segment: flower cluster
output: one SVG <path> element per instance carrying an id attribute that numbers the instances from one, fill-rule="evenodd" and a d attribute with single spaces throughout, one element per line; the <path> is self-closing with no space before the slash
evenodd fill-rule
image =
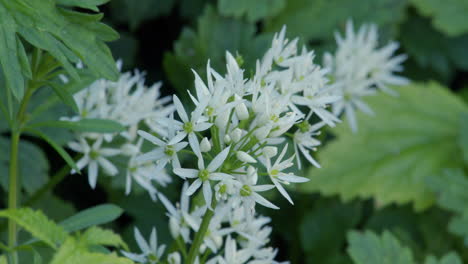
<path id="1" fill-rule="evenodd" d="M 126 193 L 128 194 L 131 190 L 132 181 L 136 181 L 141 186 L 146 189 L 153 199 L 156 199 L 156 189 L 153 183 L 165 186 L 172 180 L 163 168 L 157 166 L 153 163 L 136 161 L 136 157 L 140 155 L 143 141 L 137 134 L 138 129 L 149 127 L 154 131 L 167 131 L 155 122 L 161 118 L 166 118 L 175 111 L 169 97 L 160 98 L 160 82 L 148 87 L 144 85 L 144 73 L 136 71 L 132 73 L 128 72 L 121 74 L 120 78 L 115 82 L 104 80 L 98 80 L 74 95 L 75 100 L 79 109 L 79 115 L 63 118 L 68 120 L 75 121 L 86 118 L 101 119 L 110 119 L 118 122 L 126 128 L 123 132 L 116 134 L 82 133 L 76 134 L 76 140 L 69 143 L 69 148 L 83 156 L 78 160 L 77 166 L 80 170 L 86 167 L 90 186 L 95 188 L 100 167 L 106 175 L 115 176 L 121 171 L 126 171 Z M 119 162 L 123 162 L 123 166 L 115 166 Z M 117 67 L 121 67 L 119 62 Z"/>
<path id="2" fill-rule="evenodd" d="M 303 183 L 309 179 L 294 174 L 290 170 L 305 160 L 316 167 L 321 167 L 312 155 L 321 141 L 316 138 L 325 125 L 332 127 L 340 121 L 339 117 L 344 110 L 354 131 L 357 127 L 354 115 L 354 108 L 370 113 L 372 112 L 360 98 L 373 93 L 378 89 L 389 91 L 388 85 L 405 83 L 406 79 L 393 75 L 401 68 L 400 64 L 404 59 L 403 55 L 391 57 L 398 44 L 392 43 L 382 48 L 377 47 L 377 33 L 374 26 L 363 26 L 356 35 L 349 21 L 345 39 L 337 35 L 338 49 L 335 55 L 325 55 L 325 68 L 314 63 L 314 52 L 297 48 L 297 39 L 290 41 L 285 37 L 285 28 L 275 35 L 271 46 L 256 64 L 254 73 L 248 78 L 238 62 L 243 60 L 226 53 L 226 74 L 220 74 L 207 63 L 205 80 L 195 72 L 195 90 L 188 97 L 193 103 L 191 108 L 174 95 L 171 103 L 169 98 L 159 98 L 159 83 L 149 88 L 144 86 L 141 73 L 123 74 L 118 82 L 98 81 L 75 96 L 80 110 L 80 116 L 70 118 L 76 120 L 84 117 L 113 119 L 125 125 L 129 129 L 118 135 L 81 134 L 77 140 L 69 144 L 70 148 L 84 154 L 77 164 L 80 169 L 87 166 L 91 186 L 95 187 L 98 165 L 111 175 L 115 175 L 118 169 L 106 158 L 119 155 L 128 157 L 127 179 L 127 194 L 133 179 L 149 192 L 154 200 L 158 197 L 168 211 L 169 227 L 177 248 L 165 254 L 165 245 L 157 247 L 156 230 L 152 232 L 148 244 L 136 228 L 135 236 L 142 253 L 123 252 L 125 256 L 139 263 L 183 263 L 233 263 L 275 263 L 276 250 L 268 246 L 271 229 L 268 225 L 270 219 L 255 213 L 256 204 L 274 209 L 280 209 L 265 197 L 265 191 L 275 190 L 293 205 L 293 201 L 285 187 L 293 183 Z M 151 181 L 164 185 L 170 181 L 165 170 L 170 170 L 184 181 L 180 201 L 174 205 L 161 192 L 157 192 Z M 116 149 L 101 147 L 117 138 L 126 142 Z M 154 145 L 152 149 L 143 153 L 141 149 L 143 142 Z"/>
<path id="3" fill-rule="evenodd" d="M 324 57 L 324 65 L 331 70 L 330 74 L 332 77 L 335 94 L 341 96 L 343 99 L 332 103 L 333 113 L 337 116 L 344 112 L 351 128 L 353 132 L 357 132 L 357 123 L 354 111 L 358 110 L 373 116 L 373 112 L 369 107 L 362 99 L 362 97 L 374 94 L 379 90 L 389 93 L 393 95 L 398 95 L 387 86 L 390 85 L 404 85 L 408 83 L 408 79 L 393 74 L 403 70 L 401 63 L 406 59 L 406 55 L 403 54 L 392 57 L 394 52 L 398 49 L 398 42 L 392 42 L 380 48 L 378 46 L 378 37 L 377 28 L 374 24 L 361 26 L 358 32 L 354 32 L 352 21 L 348 21 L 346 25 L 346 35 L 344 38 L 336 33 L 336 40 L 338 47 L 334 55 L 327 53 Z"/>

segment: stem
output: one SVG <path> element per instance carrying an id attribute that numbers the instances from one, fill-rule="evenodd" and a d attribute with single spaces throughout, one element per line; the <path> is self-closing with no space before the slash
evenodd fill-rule
<path id="1" fill-rule="evenodd" d="M 18 148 L 20 135 L 19 131 L 12 131 L 11 141 L 10 158 L 9 181 L 8 204 L 8 209 L 13 210 L 17 208 L 17 203 L 19 194 L 18 189 L 18 155 Z M 8 223 L 8 246 L 11 248 L 15 247 L 17 242 L 17 227 L 15 221 L 9 218 Z M 16 253 L 12 253 L 12 259 L 13 263 L 17 263 L 17 257 Z"/>
<path id="2" fill-rule="evenodd" d="M 212 204 L 213 211 L 208 208 L 207 209 L 203 218 L 199 229 L 195 236 L 194 240 L 189 252 L 187 259 L 187 264 L 191 264 L 195 263 L 195 260 L 198 255 L 199 251 L 199 249 L 204 239 L 204 238 L 209 226 L 209 224 L 214 214 L 214 210 L 216 206 L 217 202 L 215 197 L 213 197 Z"/>

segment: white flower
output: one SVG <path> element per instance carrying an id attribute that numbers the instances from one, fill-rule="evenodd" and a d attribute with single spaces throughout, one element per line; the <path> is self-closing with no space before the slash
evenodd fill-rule
<path id="1" fill-rule="evenodd" d="M 138 133 L 141 137 L 149 141 L 158 147 L 151 151 L 147 153 L 141 155 L 136 158 L 137 162 L 157 161 L 158 166 L 157 167 L 158 170 L 165 167 L 170 160 L 174 169 L 180 167 L 180 162 L 177 155 L 178 152 L 183 149 L 187 146 L 187 142 L 179 142 L 172 144 L 169 142 L 165 142 L 158 138 L 144 131 L 139 130 Z"/>
<path id="2" fill-rule="evenodd" d="M 210 180 L 221 181 L 219 180 L 230 179 L 233 177 L 228 174 L 220 172 L 216 172 L 217 169 L 220 168 L 223 163 L 226 159 L 229 153 L 230 147 L 227 147 L 216 156 L 205 169 L 203 158 L 200 158 L 198 164 L 198 170 L 192 169 L 178 168 L 174 169 L 174 173 L 184 179 L 187 178 L 196 178 L 194 182 L 189 187 L 186 194 L 190 196 L 203 185 L 203 193 L 207 207 L 211 208 L 212 196 L 212 191 L 210 183 Z"/>
<path id="3" fill-rule="evenodd" d="M 297 176 L 291 173 L 285 173 L 282 171 L 294 165 L 291 161 L 295 158 L 293 156 L 283 162 L 282 160 L 286 153 L 288 145 L 286 144 L 279 156 L 272 166 L 269 158 L 266 159 L 265 164 L 266 168 L 271 180 L 274 184 L 280 193 L 293 205 L 293 202 L 289 195 L 281 184 L 289 184 L 290 182 L 299 183 L 305 182 L 309 181 L 309 179 L 302 177 Z"/>
<path id="4" fill-rule="evenodd" d="M 110 148 L 101 148 L 103 138 L 101 137 L 94 142 L 92 146 L 89 146 L 87 140 L 81 137 L 78 142 L 71 142 L 67 145 L 75 152 L 83 153 L 83 157 L 76 163 L 77 166 L 80 170 L 86 166 L 88 166 L 88 178 L 90 186 L 94 189 L 96 185 L 97 181 L 98 171 L 98 167 L 101 166 L 107 174 L 112 176 L 117 175 L 118 171 L 117 167 L 110 162 L 106 157 L 111 157 L 120 154 L 122 150 Z"/>
<path id="5" fill-rule="evenodd" d="M 156 230 L 157 229 L 153 228 L 150 236 L 149 245 L 146 241 L 141 234 L 139 230 L 135 227 L 134 231 L 135 235 L 135 239 L 139 247 L 142 252 L 141 254 L 137 254 L 124 251 L 121 252 L 128 258 L 139 263 L 146 264 L 155 264 L 160 262 L 166 246 L 165 245 L 157 246 L 157 237 Z"/>
<path id="6" fill-rule="evenodd" d="M 273 189 L 275 185 L 257 185 L 258 176 L 256 172 L 248 175 L 242 175 L 239 177 L 240 181 L 236 182 L 237 188 L 237 192 L 233 198 L 234 206 L 240 202 L 241 202 L 245 205 L 245 209 L 253 210 L 256 203 L 258 203 L 266 207 L 274 209 L 278 209 L 280 208 L 270 202 L 257 193 Z"/>
<path id="7" fill-rule="evenodd" d="M 243 162 L 248 163 L 256 163 L 257 161 L 256 159 L 251 156 L 247 153 L 243 151 L 237 151 L 236 154 L 237 159 L 238 159 Z"/>
<path id="8" fill-rule="evenodd" d="M 297 126 L 300 128 L 294 133 L 293 142 L 294 140 L 294 147 L 298 168 L 301 169 L 301 163 L 299 155 L 299 150 L 307 160 L 313 165 L 318 168 L 320 168 L 320 164 L 310 155 L 309 150 L 315 150 L 316 146 L 320 145 L 320 141 L 313 137 L 321 133 L 317 131 L 326 124 L 324 122 L 320 122 L 311 126 L 308 122 L 303 122 Z"/>

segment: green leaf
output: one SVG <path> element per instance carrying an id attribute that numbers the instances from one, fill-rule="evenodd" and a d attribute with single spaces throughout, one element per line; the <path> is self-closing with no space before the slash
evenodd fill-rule
<path id="1" fill-rule="evenodd" d="M 177 1 L 171 0 L 160 0 L 156 1 L 152 0 L 138 0 L 138 4 L 135 4 L 135 1 L 131 0 L 114 0 L 110 2 L 111 6 L 111 10 L 113 18 L 117 21 L 122 22 L 127 22 L 132 30 L 135 30 L 139 25 L 145 21 L 155 18 L 162 15 L 168 15 L 174 6 Z"/>
<path id="2" fill-rule="evenodd" d="M 16 34 L 18 34 L 25 40 L 34 46 L 46 50 L 60 62 L 72 77 L 79 78 L 72 64 L 80 60 L 100 77 L 113 80 L 118 79 L 118 72 L 111 54 L 104 41 L 115 40 L 119 35 L 109 27 L 99 22 L 103 15 L 93 15 L 72 11 L 76 7 L 82 7 L 97 10 L 96 5 L 106 1 L 94 0 L 79 1 L 75 0 L 61 0 L 57 3 L 53 0 L 31 0 L 26 5 L 23 1 L 13 0 L 0 0 L 0 16 L 2 20 L 0 24 L 0 60 L 8 82 L 15 96 L 21 99 L 24 83 L 19 60 L 22 51 L 17 49 Z"/>
<path id="3" fill-rule="evenodd" d="M 69 237 L 65 242 L 59 249 L 54 256 L 49 264 L 80 264 L 84 263 L 89 264 L 132 264 L 133 262 L 126 258 L 119 257 L 115 254 L 106 254 L 88 251 L 87 244 L 80 240 L 72 237 Z"/>
<path id="4" fill-rule="evenodd" d="M 0 3 L 0 17 L 2 18 L 0 21 L 0 63 L 4 72 L 7 88 L 11 90 L 14 96 L 19 100 L 23 97 L 25 82 L 22 71 L 19 54 L 17 48 L 18 47 L 15 33 L 17 29 L 17 26 L 13 18 L 6 8 Z"/>
<path id="5" fill-rule="evenodd" d="M 5 255 L 1 255 L 3 256 L 0 256 L 0 264 L 8 264 L 7 259 Z"/>
<path id="6" fill-rule="evenodd" d="M 357 115 L 359 130 L 357 134 L 353 134 L 345 122 L 332 130 L 336 133 L 337 138 L 319 151 L 319 160 L 322 165 L 322 169 L 312 169 L 309 173 L 310 181 L 300 186 L 303 191 L 318 191 L 325 195 L 339 194 L 346 201 L 357 197 L 366 198 L 373 197 L 380 207 L 391 203 L 404 204 L 412 201 L 415 209 L 421 210 L 430 206 L 435 198 L 424 183 L 427 176 L 439 174 L 443 168 L 461 166 L 462 162 L 455 140 L 459 131 L 459 116 L 461 112 L 466 111 L 467 107 L 460 99 L 453 95 L 445 88 L 435 83 L 413 84 L 403 87 L 394 88 L 400 95 L 396 97 L 385 94 L 381 94 L 371 97 L 366 101 L 375 112 L 375 116 L 368 116 L 360 113 Z"/>
<path id="7" fill-rule="evenodd" d="M 53 248 L 56 249 L 58 245 L 65 241 L 67 236 L 67 232 L 63 228 L 59 226 L 55 223 L 47 218 L 41 211 L 35 211 L 29 208 L 22 208 L 15 210 L 11 209 L 5 210 L 0 211 L 0 217 L 4 217 L 8 218 L 12 220 L 27 231 L 32 234 L 32 236 L 44 242 Z"/>
<path id="8" fill-rule="evenodd" d="M 69 106 L 77 113 L 79 112 L 79 109 L 73 97 L 73 95 L 69 90 L 68 91 L 66 86 L 53 82 L 51 82 L 47 83 L 51 86 L 55 93 L 61 100 L 64 103 Z"/>
<path id="9" fill-rule="evenodd" d="M 464 237 L 465 245 L 468 245 L 468 209 L 466 205 L 468 204 L 468 194 L 466 191 L 468 187 L 468 179 L 461 169 L 454 169 L 450 170 L 446 170 L 440 175 L 430 177 L 427 181 L 430 188 L 437 193 L 437 204 L 443 208 L 454 212 L 457 214 L 450 220 L 449 227 L 449 231 L 453 233 Z"/>
<path id="10" fill-rule="evenodd" d="M 91 245 L 101 245 L 106 246 L 123 247 L 124 249 L 128 249 L 127 246 L 121 238 L 121 237 L 112 231 L 93 226 L 94 227 L 92 227 L 85 231 L 81 238 L 86 244 Z"/>
<path id="11" fill-rule="evenodd" d="M 125 130 L 125 127 L 119 123 L 115 121 L 106 119 L 83 119 L 76 121 L 47 121 L 35 123 L 31 124 L 31 127 L 47 127 L 64 128 L 79 132 L 85 132 L 108 133 L 116 133 Z"/>
<path id="12" fill-rule="evenodd" d="M 461 264 L 463 263 L 459 256 L 455 253 L 454 252 L 450 252 L 442 257 L 440 260 L 437 260 L 437 258 L 433 256 L 431 256 L 427 257 L 424 263 L 425 264 Z"/>
<path id="13" fill-rule="evenodd" d="M 464 160 L 466 165 L 468 165 L 468 112 L 464 112 L 461 116 L 460 121 L 459 145 L 462 151 Z"/>
<path id="14" fill-rule="evenodd" d="M 254 22 L 260 19 L 273 16 L 277 14 L 284 8 L 285 4 L 285 0 L 259 0 L 255 1 L 247 0 L 239 0 L 235 1 L 227 0 L 218 0 L 218 9 L 220 14 L 228 16 L 240 17 L 245 15 L 250 22 Z"/>
<path id="15" fill-rule="evenodd" d="M 111 204 L 103 204 L 84 210 L 65 220 L 59 223 L 63 228 L 69 232 L 74 232 L 94 225 L 98 225 L 107 223 L 112 221 L 118 218 L 123 212 L 121 208 L 115 205 Z"/>
<path id="16" fill-rule="evenodd" d="M 407 248 L 402 246 L 398 240 L 389 232 L 384 232 L 381 237 L 370 231 L 363 233 L 353 231 L 349 233 L 348 237 L 349 245 L 348 251 L 355 264 L 373 264 L 377 263 L 382 264 L 414 264 L 415 262 L 411 251 Z"/>
<path id="17" fill-rule="evenodd" d="M 468 12 L 468 2 L 464 0 L 450 0 L 446 1 L 432 0 L 410 0 L 413 5 L 424 15 L 432 18 L 432 22 L 437 29 L 451 36 L 456 36 L 468 32 L 468 21 L 466 15 Z"/>
<path id="18" fill-rule="evenodd" d="M 267 22 L 266 30 L 270 32 L 278 32 L 284 24 L 287 26 L 288 35 L 293 36 L 299 36 L 305 40 L 329 39 L 333 38 L 333 33 L 340 28 L 344 28 L 346 20 L 351 19 L 357 24 L 374 22 L 381 28 L 388 28 L 394 33 L 399 23 L 403 21 L 405 17 L 406 0 L 365 0 L 359 2 L 359 8 L 356 8 L 356 2 L 347 0 L 288 0 L 284 9 L 279 15 Z"/>
<path id="19" fill-rule="evenodd" d="M 80 171 L 72 157 L 57 143 L 51 138 L 42 132 L 37 130 L 29 129 L 31 130 L 26 130 L 38 136 L 44 140 L 56 150 L 59 154 L 72 169 L 79 173 Z"/>

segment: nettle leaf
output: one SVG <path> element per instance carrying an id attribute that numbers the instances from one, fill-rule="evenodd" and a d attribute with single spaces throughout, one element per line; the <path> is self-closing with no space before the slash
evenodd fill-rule
<path id="1" fill-rule="evenodd" d="M 82 7 L 97 11 L 96 5 L 107 1 L 89 0 L 85 1 L 69 0 L 34 0 L 25 2 L 18 0 L 0 0 L 0 40 L 0 62 L 6 76 L 7 84 L 17 99 L 21 99 L 24 91 L 25 76 L 30 76 L 29 71 L 26 67 L 24 49 L 18 41 L 18 35 L 34 46 L 47 51 L 58 60 L 73 77 L 78 78 L 78 74 L 72 64 L 81 60 L 94 72 L 100 77 L 113 80 L 118 79 L 118 72 L 111 54 L 104 42 L 118 39 L 118 33 L 109 27 L 99 22 L 103 15 L 85 14 L 65 8 Z"/>
<path id="2" fill-rule="evenodd" d="M 348 240 L 350 245 L 348 251 L 355 264 L 373 264 L 377 263 L 382 264 L 415 264 L 415 262 L 412 253 L 409 248 L 403 247 L 397 239 L 389 232 L 384 232 L 381 237 L 370 231 L 366 231 L 365 233 L 360 233 L 352 230 L 348 235 Z"/>
<path id="3" fill-rule="evenodd" d="M 468 187 L 468 179 L 461 169 L 454 169 L 450 170 L 445 170 L 441 175 L 429 177 L 427 181 L 430 188 L 437 193 L 437 204 L 443 208 L 454 212 L 457 214 L 450 220 L 449 227 L 449 231 L 453 233 L 464 237 L 465 245 L 468 245 L 468 209 L 466 205 L 468 204 L 468 194 L 466 191 Z"/>
<path id="4" fill-rule="evenodd" d="M 432 69 L 443 76 L 447 79 L 453 72 L 454 68 L 460 68 L 464 70 L 468 70 L 468 52 L 465 50 L 468 45 L 468 35 L 456 37 L 449 37 L 435 30 L 431 25 L 428 20 L 418 17 L 412 17 L 405 22 L 401 28 L 401 32 L 400 36 L 402 45 L 410 56 L 413 59 L 423 68 L 428 68 Z M 429 79 L 433 76 L 427 76 Z"/>
<path id="5" fill-rule="evenodd" d="M 459 256 L 455 253 L 451 252 L 442 257 L 440 260 L 437 260 L 437 258 L 433 256 L 431 256 L 427 257 L 424 263 L 425 264 L 461 264 L 463 263 Z"/>
<path id="6" fill-rule="evenodd" d="M 131 260 L 117 256 L 115 253 L 107 254 L 95 252 L 89 252 L 88 248 L 89 244 L 85 241 L 79 238 L 69 237 L 65 242 L 59 249 L 54 256 L 50 264 L 80 264 L 84 263 L 89 264 L 130 264 L 134 263 Z"/>
<path id="7" fill-rule="evenodd" d="M 50 246 L 55 249 L 60 244 L 64 242 L 67 236 L 67 232 L 63 228 L 59 226 L 55 223 L 47 218 L 41 211 L 35 211 L 29 208 L 22 208 L 14 210 L 12 209 L 4 210 L 0 211 L 0 217 L 5 217 L 10 219 L 16 222 L 20 226 L 30 233 L 34 237 L 44 242 Z"/>
<path id="8" fill-rule="evenodd" d="M 247 0 L 240 0 L 236 1 L 226 0 L 218 0 L 218 10 L 222 15 L 238 17 L 245 15 L 250 22 L 254 22 L 260 19 L 267 17 L 273 16 L 277 14 L 284 8 L 285 4 L 285 0 L 259 0 L 255 1 Z"/>
<path id="9" fill-rule="evenodd" d="M 113 232 L 114 231 L 104 229 L 94 226 L 84 232 L 81 238 L 86 244 L 91 245 L 100 245 L 107 246 L 122 247 L 126 249 L 127 249 L 127 246 L 120 236 Z"/>
<path id="10" fill-rule="evenodd" d="M 187 89 L 193 86 L 193 74 L 190 69 L 194 69 L 204 79 L 206 75 L 206 63 L 209 58 L 212 68 L 219 69 L 219 73 L 223 75 L 226 63 L 225 58 L 226 51 L 231 52 L 235 57 L 237 52 L 242 56 L 245 63 L 243 67 L 254 70 L 255 61 L 271 42 L 271 36 L 263 35 L 255 36 L 256 29 L 254 24 L 247 23 L 236 19 L 223 17 L 216 13 L 216 10 L 209 5 L 204 11 L 203 15 L 199 18 L 196 31 L 185 27 L 174 46 L 174 54 L 166 53 L 164 57 L 164 69 L 170 81 L 181 95 L 185 95 Z M 250 73 L 246 71 L 246 76 Z"/>
<path id="11" fill-rule="evenodd" d="M 423 15 L 432 17 L 432 22 L 437 29 L 451 36 L 456 36 L 468 32 L 468 21 L 466 15 L 468 12 L 468 2 L 464 0 L 450 0 L 446 1 L 432 0 L 410 0 L 411 2 Z"/>
<path id="12" fill-rule="evenodd" d="M 280 30 L 283 25 L 287 26 L 289 36 L 299 36 L 305 40 L 328 39 L 333 38 L 333 32 L 340 28 L 344 27 L 346 20 L 351 19 L 357 24 L 372 22 L 378 24 L 380 29 L 387 28 L 394 33 L 397 29 L 398 24 L 404 20 L 405 16 L 406 0 L 366 0 L 359 2 L 359 8 L 356 8 L 356 2 L 345 0 L 289 0 L 280 14 L 267 22 L 266 30 L 272 32 L 276 32 Z"/>
<path id="13" fill-rule="evenodd" d="M 400 95 L 396 97 L 385 94 L 381 94 L 371 97 L 366 101 L 375 112 L 375 116 L 368 116 L 364 114 L 358 114 L 359 131 L 355 135 L 351 132 L 346 122 L 333 129 L 338 137 L 319 152 L 319 160 L 322 165 L 322 169 L 312 169 L 309 173 L 310 181 L 300 186 L 305 191 L 318 191 L 325 195 L 340 195 L 342 199 L 346 201 L 357 197 L 366 198 L 373 197 L 379 205 L 386 205 L 391 203 L 404 204 L 412 201 L 415 209 L 422 210 L 433 204 L 434 196 L 424 183 L 427 176 L 439 174 L 443 168 L 461 166 L 462 162 L 456 139 L 459 132 L 459 117 L 461 112 L 466 111 L 467 107 L 459 98 L 453 95 L 445 88 L 433 82 L 426 84 L 413 84 L 403 87 L 394 88 Z"/>

